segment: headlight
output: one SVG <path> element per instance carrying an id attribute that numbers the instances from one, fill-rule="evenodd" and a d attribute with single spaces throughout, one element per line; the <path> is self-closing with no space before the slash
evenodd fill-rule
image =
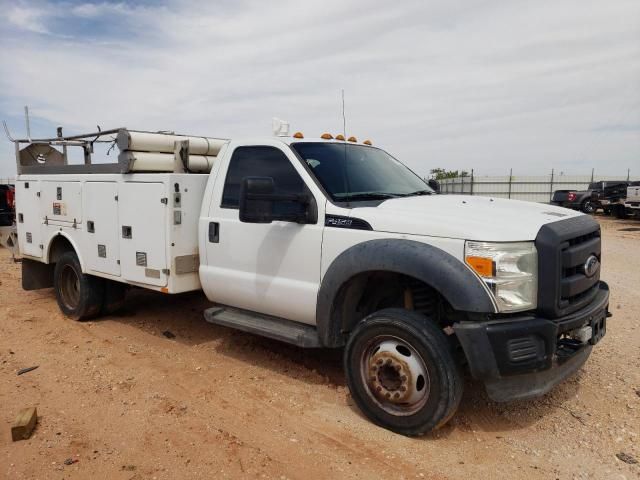
<path id="1" fill-rule="evenodd" d="M 537 305 L 537 294 L 538 278 L 537 251 L 533 242 L 494 243 L 486 242 L 467 241 L 465 247 L 465 261 L 486 283 L 494 295 L 499 311 L 504 312 L 513 312 L 534 309 Z"/>

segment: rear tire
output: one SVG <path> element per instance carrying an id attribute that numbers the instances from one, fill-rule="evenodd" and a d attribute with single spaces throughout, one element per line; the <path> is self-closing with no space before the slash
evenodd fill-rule
<path id="1" fill-rule="evenodd" d="M 83 273 L 77 256 L 74 252 L 65 252 L 57 261 L 54 271 L 54 288 L 58 304 L 62 312 L 67 316 L 76 320 L 84 320 L 92 318 L 99 314 L 103 305 L 104 293 L 104 283 L 103 279 L 89 275 Z"/>
<path id="2" fill-rule="evenodd" d="M 457 409 L 462 396 L 463 380 L 459 367 L 455 360 L 449 340 L 438 326 L 431 319 L 412 311 L 393 308 L 379 311 L 362 320 L 351 333 L 344 352 L 344 366 L 348 385 L 355 402 L 364 414 L 376 424 L 395 432 L 410 436 L 421 435 L 444 425 L 453 415 Z"/>

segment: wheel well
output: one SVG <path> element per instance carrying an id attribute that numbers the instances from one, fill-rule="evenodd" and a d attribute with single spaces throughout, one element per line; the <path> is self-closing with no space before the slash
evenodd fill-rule
<path id="1" fill-rule="evenodd" d="M 332 321 L 340 323 L 340 332 L 344 335 L 349 333 L 358 322 L 370 314 L 381 309 L 394 307 L 403 308 L 421 313 L 427 316 L 444 328 L 452 325 L 456 318 L 456 313 L 442 295 L 425 282 L 403 274 L 381 271 L 371 271 L 361 273 L 353 277 L 343 284 L 336 297 L 332 314 Z"/>
<path id="2" fill-rule="evenodd" d="M 70 251 L 75 252 L 74 247 L 68 239 L 62 235 L 57 235 L 50 243 L 49 251 L 48 260 L 50 264 L 56 263 L 63 254 Z"/>

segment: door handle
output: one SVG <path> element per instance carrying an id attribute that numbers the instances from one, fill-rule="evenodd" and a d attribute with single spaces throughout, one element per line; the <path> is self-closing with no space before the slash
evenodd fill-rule
<path id="1" fill-rule="evenodd" d="M 212 243 L 219 243 L 219 223 L 217 222 L 210 222 L 209 225 L 208 230 L 208 234 L 209 242 Z"/>

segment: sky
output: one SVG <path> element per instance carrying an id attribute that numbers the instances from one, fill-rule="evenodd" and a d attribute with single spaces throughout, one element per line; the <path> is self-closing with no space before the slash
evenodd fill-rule
<path id="1" fill-rule="evenodd" d="M 346 134 L 371 140 L 424 176 L 433 168 L 474 170 L 478 174 L 547 174 L 552 169 L 570 174 L 589 174 L 592 168 L 602 175 L 640 174 L 640 1 L 636 0 L 433 0 L 379 1 L 221 0 L 205 2 L 178 0 L 135 2 L 56 2 L 0 0 L 0 119 L 6 120 L 14 137 L 25 137 L 24 104 L 30 107 L 32 137 L 53 137 L 59 124 L 67 134 L 123 127 L 229 138 L 271 135 L 272 116 L 288 120 L 293 130 L 309 136 L 342 132 L 341 89 L 345 91 Z M 15 174 L 14 145 L 0 138 L 0 177 Z"/>

